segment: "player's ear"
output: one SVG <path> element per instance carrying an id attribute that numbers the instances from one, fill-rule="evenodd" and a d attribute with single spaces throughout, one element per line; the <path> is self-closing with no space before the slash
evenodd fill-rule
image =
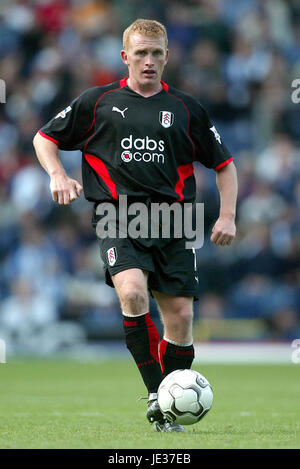
<path id="1" fill-rule="evenodd" d="M 128 66 L 129 65 L 128 61 L 128 57 L 126 52 L 127 51 L 123 50 L 121 52 L 121 58 L 124 64 Z"/>
<path id="2" fill-rule="evenodd" d="M 169 55 L 169 51 L 170 50 L 166 49 L 165 58 L 165 66 L 167 64 Z"/>

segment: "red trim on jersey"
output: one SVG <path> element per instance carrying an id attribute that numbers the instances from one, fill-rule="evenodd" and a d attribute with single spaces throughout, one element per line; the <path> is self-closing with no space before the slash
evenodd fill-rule
<path id="1" fill-rule="evenodd" d="M 179 178 L 178 182 L 177 182 L 174 190 L 179 196 L 179 197 L 178 201 L 182 201 L 184 197 L 183 196 L 184 182 L 187 177 L 191 176 L 194 172 L 193 164 L 191 162 L 190 164 L 182 165 L 177 168 L 178 174 L 179 174 Z M 172 96 L 181 102 L 185 108 L 188 116 L 188 135 L 192 144 L 193 150 L 193 159 L 195 162 L 195 145 L 192 138 L 191 139 L 190 130 L 190 113 L 188 108 L 182 99 L 171 93 L 170 93 L 167 88 L 166 90 L 170 96 Z"/>
<path id="2" fill-rule="evenodd" d="M 98 99 L 94 107 L 94 115 L 93 120 L 89 128 L 85 133 L 86 133 L 92 128 L 95 123 L 95 115 L 97 106 L 99 102 L 102 98 L 104 96 L 108 93 L 112 92 L 117 90 L 121 88 L 119 87 L 120 88 L 115 88 L 111 90 L 109 90 L 103 93 Z M 83 149 L 83 153 L 84 153 L 86 148 L 89 141 L 96 131 L 96 127 L 95 126 L 95 130 L 93 133 L 88 139 L 85 144 L 84 148 Z"/>
<path id="3" fill-rule="evenodd" d="M 88 134 L 88 133 L 92 128 L 94 124 L 95 120 L 95 117 L 94 117 L 91 124 L 89 128 L 80 135 L 81 139 L 84 135 Z"/>
<path id="4" fill-rule="evenodd" d="M 128 77 L 126 77 L 122 79 L 119 82 L 119 84 L 121 88 L 125 86 L 127 86 Z M 164 82 L 161 79 L 161 83 L 163 90 L 164 90 L 168 92 L 169 88 L 169 85 Z"/>
<path id="5" fill-rule="evenodd" d="M 145 320 L 148 332 L 149 341 L 150 347 L 150 353 L 152 357 L 153 357 L 155 361 L 159 362 L 158 350 L 159 342 L 159 335 L 155 325 L 151 318 L 149 313 L 145 313 Z"/>
<path id="6" fill-rule="evenodd" d="M 162 373 L 164 373 L 164 365 L 163 358 L 165 354 L 168 343 L 165 339 L 162 339 L 159 345 L 159 360 L 161 367 Z"/>
<path id="7" fill-rule="evenodd" d="M 119 81 L 120 88 L 122 88 L 126 86 L 127 84 L 128 77 L 126 77 L 122 79 Z"/>
<path id="8" fill-rule="evenodd" d="M 185 108 L 187 112 L 188 116 L 188 137 L 190 138 L 193 148 L 193 159 L 195 162 L 195 145 L 191 137 L 190 132 L 190 113 L 188 108 L 182 99 L 181 99 L 175 95 L 169 92 L 168 89 L 169 89 L 168 85 L 165 84 L 167 88 L 164 88 L 168 93 L 171 97 L 172 96 L 181 102 Z"/>
<path id="9" fill-rule="evenodd" d="M 161 84 L 164 91 L 165 90 L 167 93 L 169 90 L 169 85 L 164 82 L 161 80 Z"/>
<path id="10" fill-rule="evenodd" d="M 43 132 L 40 130 L 37 132 L 43 137 L 53 142 L 58 145 L 59 145 L 59 142 L 55 139 L 47 135 Z"/>
<path id="11" fill-rule="evenodd" d="M 193 175 L 194 171 L 194 168 L 192 162 L 188 164 L 182 165 L 177 168 L 178 174 L 179 174 L 179 178 L 178 182 L 177 182 L 174 190 L 179 196 L 178 201 L 182 201 L 184 197 L 183 195 L 183 191 L 185 183 L 185 179 Z"/>
<path id="12" fill-rule="evenodd" d="M 107 186 L 112 196 L 115 200 L 118 200 L 117 192 L 116 190 L 116 186 L 110 176 L 107 168 L 105 164 L 97 157 L 93 155 L 83 153 L 86 160 L 89 164 L 97 173 L 103 180 Z"/>
<path id="13" fill-rule="evenodd" d="M 214 170 L 217 171 L 228 164 L 235 159 L 232 157 L 227 160 L 221 163 L 216 167 L 215 166 Z"/>

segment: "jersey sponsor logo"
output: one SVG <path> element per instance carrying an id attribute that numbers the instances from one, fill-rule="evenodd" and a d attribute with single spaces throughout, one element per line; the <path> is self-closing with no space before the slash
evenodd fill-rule
<path id="1" fill-rule="evenodd" d="M 117 251 L 115 247 L 113 247 L 107 250 L 107 259 L 110 266 L 114 266 L 117 260 Z"/>
<path id="2" fill-rule="evenodd" d="M 142 161 L 147 163 L 151 162 L 155 162 L 164 164 L 164 154 L 165 144 L 164 140 L 157 141 L 147 136 L 144 138 L 139 138 L 133 139 L 132 133 L 130 136 L 122 139 L 121 142 L 121 146 L 124 151 L 121 154 L 121 159 L 126 162 L 129 162 L 133 160 L 138 162 Z"/>
<path id="3" fill-rule="evenodd" d="M 66 114 L 72 110 L 71 106 L 68 106 L 68 107 L 56 115 L 55 118 L 56 119 L 60 117 L 64 119 L 66 116 Z"/>
<path id="4" fill-rule="evenodd" d="M 130 162 L 132 159 L 132 153 L 129 152 L 125 150 L 121 155 L 122 160 L 126 162 Z"/>
<path id="5" fill-rule="evenodd" d="M 118 108 L 119 107 L 113 106 L 112 111 L 120 112 L 119 113 L 123 116 L 121 117 L 125 118 L 125 115 L 124 114 L 127 109 L 128 111 L 128 108 L 125 108 L 123 111 Z"/>
<path id="6" fill-rule="evenodd" d="M 168 128 L 173 125 L 174 121 L 174 115 L 172 112 L 168 111 L 160 111 L 159 118 L 159 120 L 161 124 L 164 128 Z"/>
<path id="7" fill-rule="evenodd" d="M 215 127 L 216 126 L 212 126 L 210 129 L 214 134 L 216 140 L 221 144 L 221 139 L 220 135 Z"/>

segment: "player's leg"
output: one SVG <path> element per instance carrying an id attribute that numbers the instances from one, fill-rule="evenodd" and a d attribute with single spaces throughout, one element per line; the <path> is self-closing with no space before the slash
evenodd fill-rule
<path id="1" fill-rule="evenodd" d="M 106 283 L 115 288 L 119 298 L 122 310 L 126 344 L 132 355 L 137 365 L 148 391 L 148 402 L 147 417 L 150 423 L 159 423 L 159 427 L 154 427 L 159 431 L 181 431 L 180 426 L 167 422 L 160 410 L 157 400 L 157 392 L 159 385 L 163 378 L 158 354 L 159 334 L 149 314 L 148 285 L 148 272 L 154 272 L 154 268 L 151 251 L 141 243 L 129 238 L 118 237 L 113 238 L 98 236 L 101 257 L 104 265 Z M 94 212 L 92 222 L 98 237 L 97 225 L 101 217 Z"/>
<path id="2" fill-rule="evenodd" d="M 120 272 L 112 276 L 112 280 L 119 298 L 123 315 L 123 320 L 126 344 L 134 359 L 140 372 L 149 394 L 157 393 L 158 386 L 163 378 L 159 361 L 158 350 L 160 338 L 156 327 L 149 314 L 149 303 L 147 283 L 147 272 L 137 268 L 132 268 Z"/>
<path id="3" fill-rule="evenodd" d="M 175 370 L 180 369 L 190 368 L 194 358 L 194 352 L 192 332 L 193 318 L 193 297 L 179 297 L 156 291 L 152 291 L 154 297 L 158 305 L 164 327 L 164 336 L 159 347 L 159 357 L 163 375 L 165 376 Z"/>
<path id="4" fill-rule="evenodd" d="M 161 412 L 157 400 L 157 392 L 159 385 L 163 378 L 158 354 L 159 340 L 159 335 L 155 325 L 149 315 L 149 307 L 147 283 L 147 279 L 148 273 L 139 269 L 129 269 L 112 276 L 113 282 L 120 300 L 123 316 L 126 344 L 132 355 L 138 367 L 148 391 L 148 402 L 147 417 L 150 423 L 154 423 L 155 430 L 161 432 L 181 432 L 186 431 L 182 426 L 168 422 Z"/>
<path id="5" fill-rule="evenodd" d="M 168 424 L 160 410 L 157 400 L 157 392 L 159 385 L 163 378 L 158 354 L 159 342 L 160 338 L 156 327 L 149 314 L 149 304 L 147 284 L 148 273 L 140 269 L 134 268 L 117 273 L 111 277 L 120 301 L 123 316 L 123 320 L 126 344 L 132 355 L 136 363 L 148 391 L 148 402 L 147 417 L 150 423 L 156 422 L 160 431 L 178 431 L 177 426 L 173 426 Z"/>
<path id="6" fill-rule="evenodd" d="M 186 248 L 186 240 L 183 238 L 173 238 L 171 241 L 162 239 L 156 243 L 155 274 L 149 273 L 148 284 L 160 310 L 161 317 L 164 327 L 164 337 L 160 344 L 159 353 L 163 373 L 165 376 L 176 369 L 190 368 L 194 357 L 194 352 L 192 332 L 193 318 L 193 301 L 198 298 L 198 292 L 199 288 L 198 283 L 197 268 L 194 250 Z"/>

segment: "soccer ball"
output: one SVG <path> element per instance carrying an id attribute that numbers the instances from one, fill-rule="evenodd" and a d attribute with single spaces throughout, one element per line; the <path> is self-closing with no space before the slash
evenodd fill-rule
<path id="1" fill-rule="evenodd" d="M 213 392 L 209 382 L 203 375 L 194 370 L 185 369 L 176 370 L 166 376 L 161 383 L 158 390 L 158 403 L 162 412 L 168 420 L 179 424 L 190 425 L 195 423 L 202 419 L 206 413 L 210 410 L 213 400 Z"/>

